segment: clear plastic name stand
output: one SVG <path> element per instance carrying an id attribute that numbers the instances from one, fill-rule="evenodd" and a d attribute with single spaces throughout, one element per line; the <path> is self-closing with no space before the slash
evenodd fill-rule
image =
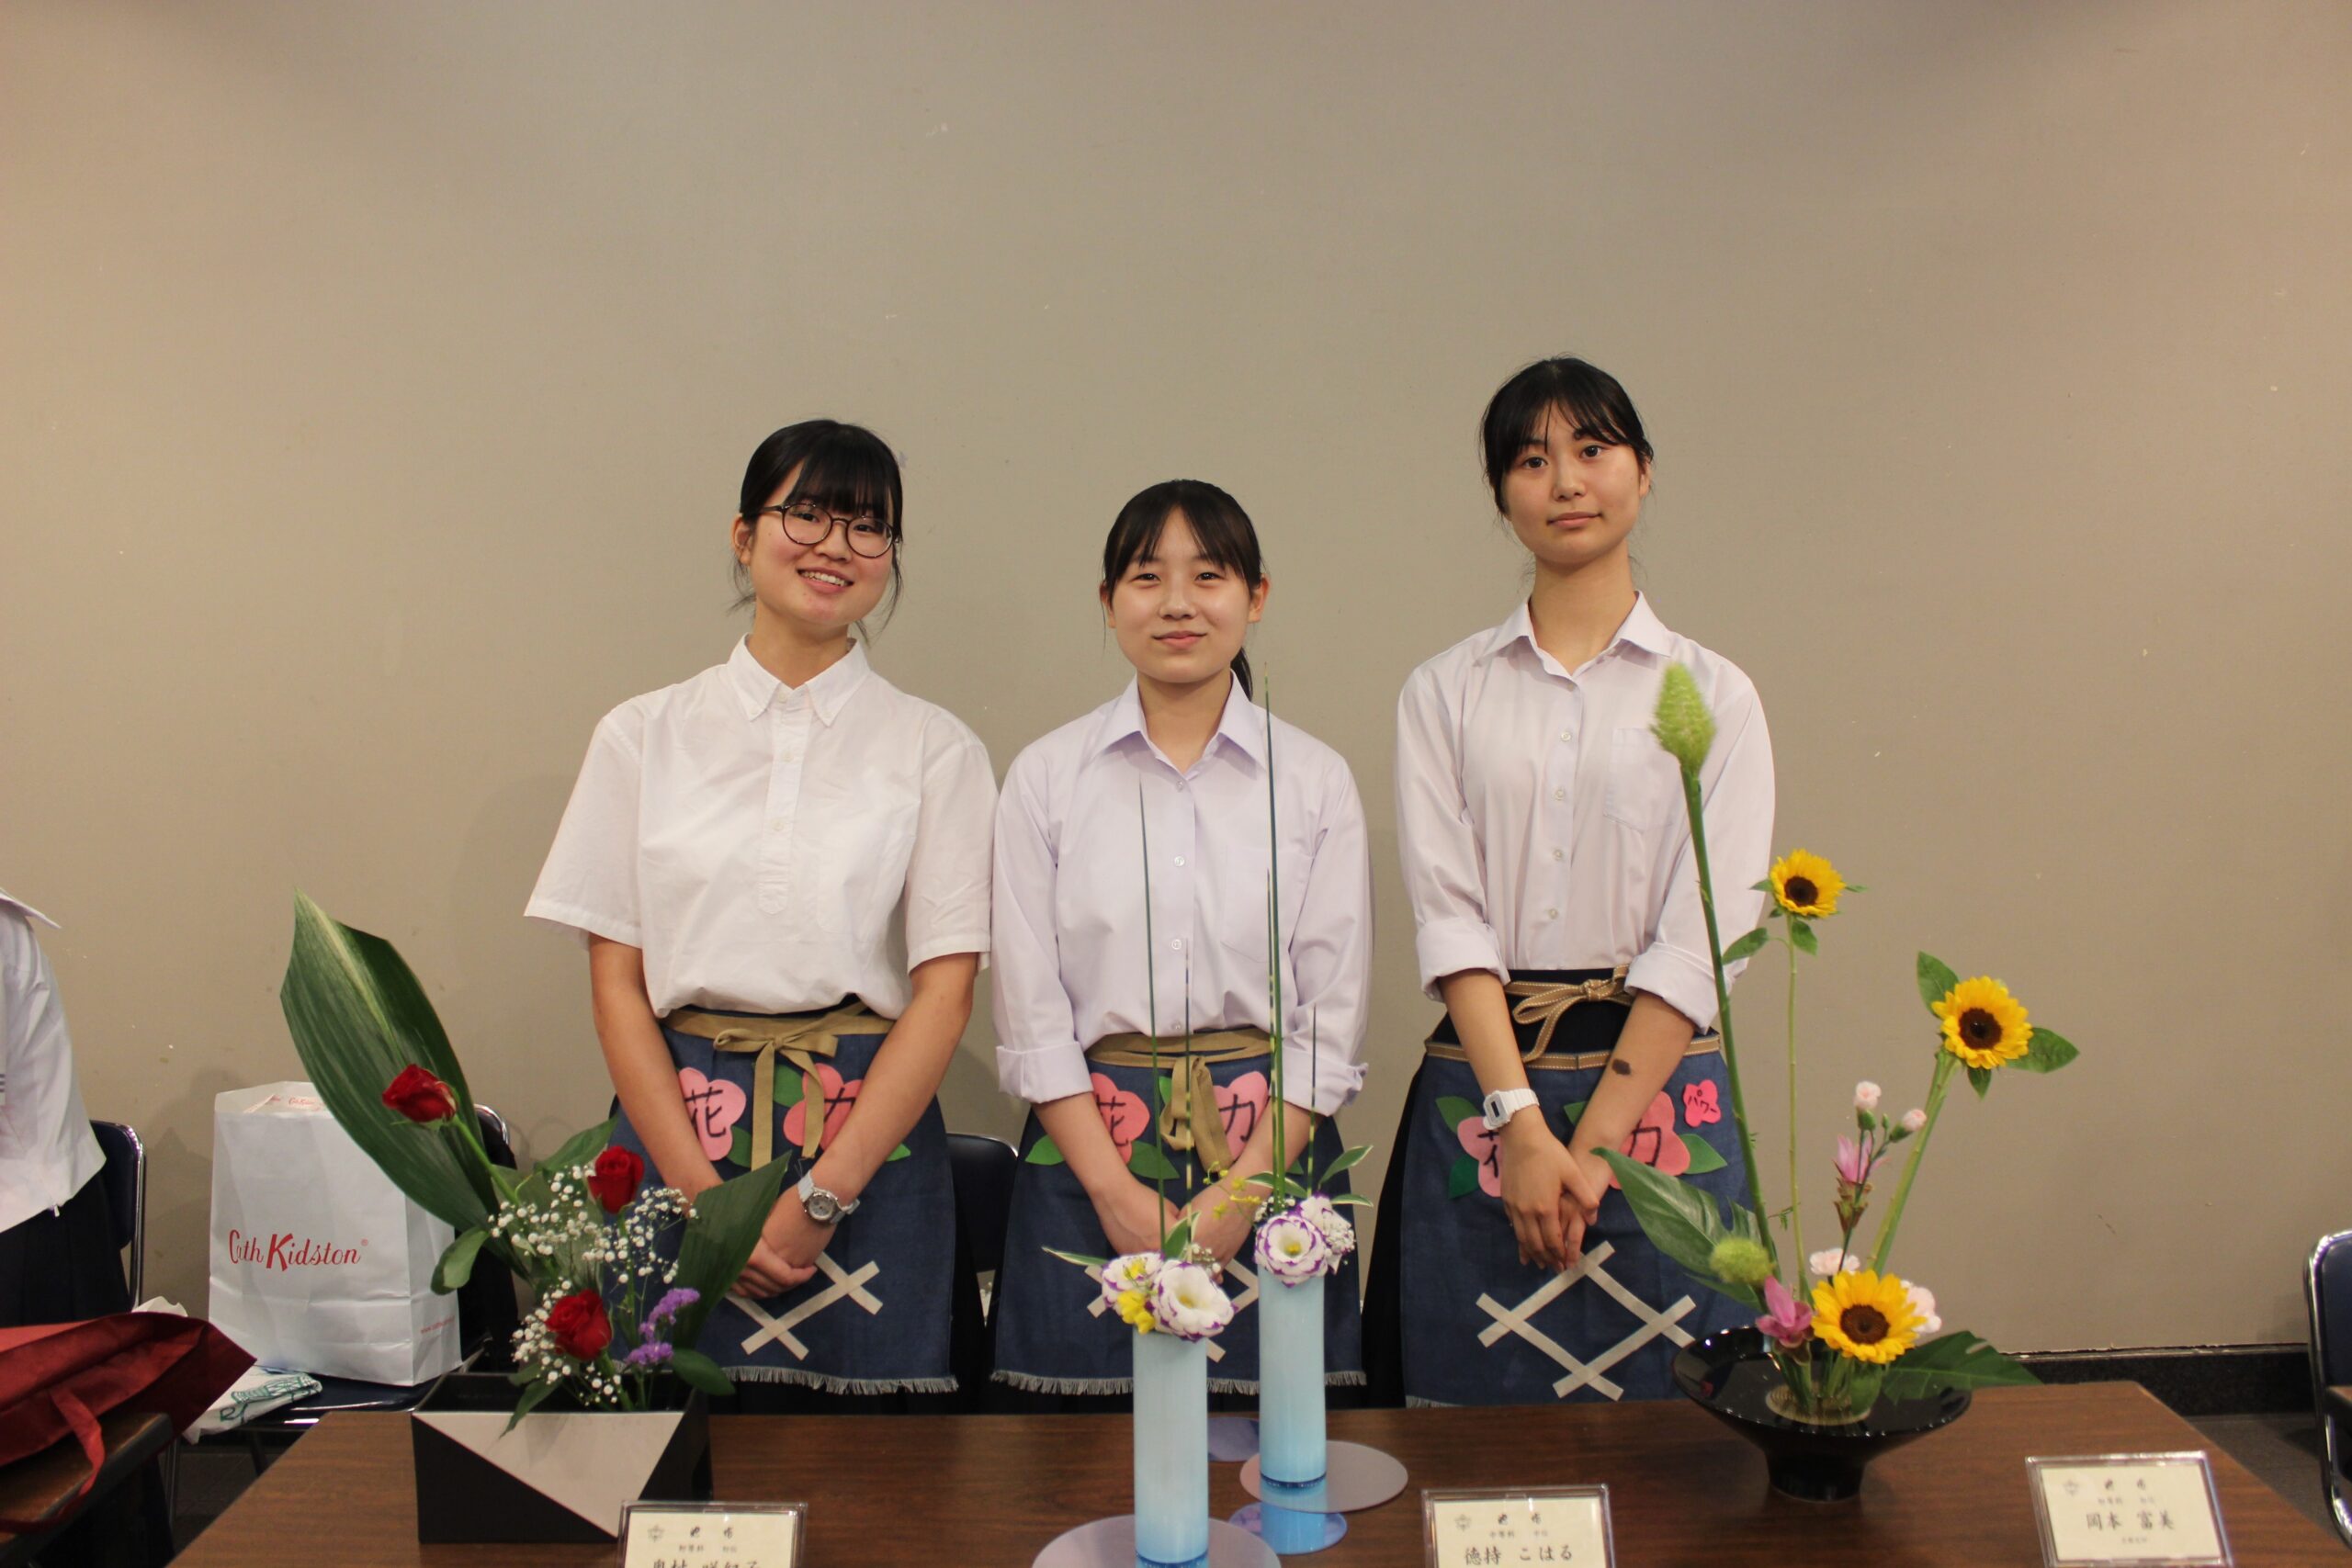
<path id="1" fill-rule="evenodd" d="M 2232 1562 L 2207 1454 L 2188 1452 L 2028 1458 L 2026 1464 L 2047 1568 L 2231 1568 Z"/>
<path id="2" fill-rule="evenodd" d="M 636 1502 L 623 1506 L 619 1560 L 622 1568 L 793 1568 L 799 1560 L 807 1505 L 799 1503 L 770 1504 Z"/>
<path id="3" fill-rule="evenodd" d="M 1594 1484 L 1510 1490 L 1424 1490 L 1422 1494 L 1427 1561 L 1431 1568 L 1498 1568 L 1506 1564 L 1575 1564 L 1581 1568 L 1612 1568 L 1613 1537 L 1607 1485 Z"/>

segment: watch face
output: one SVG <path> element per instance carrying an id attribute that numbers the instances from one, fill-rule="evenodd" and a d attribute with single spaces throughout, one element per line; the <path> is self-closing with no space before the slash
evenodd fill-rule
<path id="1" fill-rule="evenodd" d="M 821 1224 L 830 1224 L 839 1218 L 839 1201 L 832 1194 L 820 1190 L 811 1193 L 805 1206 L 810 1218 Z"/>

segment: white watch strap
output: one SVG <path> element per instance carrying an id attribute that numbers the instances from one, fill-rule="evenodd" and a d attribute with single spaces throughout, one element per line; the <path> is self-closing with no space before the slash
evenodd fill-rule
<path id="1" fill-rule="evenodd" d="M 1498 1131 L 1520 1111 L 1538 1103 L 1539 1098 L 1532 1089 L 1516 1089 L 1493 1091 L 1487 1096 L 1482 1111 L 1482 1122 L 1488 1131 Z"/>

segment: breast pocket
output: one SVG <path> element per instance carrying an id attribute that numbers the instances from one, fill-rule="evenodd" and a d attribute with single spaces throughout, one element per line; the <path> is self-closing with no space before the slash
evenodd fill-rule
<path id="1" fill-rule="evenodd" d="M 1622 727 L 1613 731 L 1609 755 L 1609 773 L 1603 805 L 1605 814 L 1611 821 L 1646 834 L 1659 831 L 1683 809 L 1679 767 L 1646 727 Z"/>
<path id="2" fill-rule="evenodd" d="M 858 792 L 832 801 L 811 828 L 807 846 L 809 903 L 828 934 L 847 935 L 861 952 L 885 941 L 889 916 L 901 900 L 918 824 L 920 798 L 911 791 L 886 782 L 863 781 Z"/>
<path id="3" fill-rule="evenodd" d="M 1222 873 L 1214 932 L 1226 948 L 1263 968 L 1270 952 L 1269 857 L 1261 843 L 1238 855 L 1219 854 Z M 1281 911 L 1281 940 L 1286 949 L 1295 939 L 1312 862 L 1305 845 L 1285 842 L 1273 891 L 1278 896 Z"/>

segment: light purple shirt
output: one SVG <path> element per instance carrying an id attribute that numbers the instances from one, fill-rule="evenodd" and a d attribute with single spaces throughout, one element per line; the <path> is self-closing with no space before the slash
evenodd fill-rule
<path id="1" fill-rule="evenodd" d="M 1721 940 L 1726 945 L 1757 925 L 1765 897 L 1752 887 L 1768 874 L 1774 806 L 1773 765 L 1765 718 L 1753 684 L 1736 666 L 1665 626 L 1640 596 L 1608 647 L 1573 672 L 1537 647 L 1524 602 L 1503 625 L 1469 637 L 1416 669 L 1399 697 L 1396 779 L 1401 855 L 1417 925 L 1417 958 L 1425 990 L 1450 973 L 1629 967 L 1628 987 L 1658 996 L 1702 1029 L 1713 1025 L 1717 1005 L 1679 767 L 1649 731 L 1666 669 L 1685 664 L 1714 716 L 1718 736 L 1700 773 Z"/>
<path id="2" fill-rule="evenodd" d="M 1372 943 L 1369 859 L 1361 802 L 1346 761 L 1332 749 L 1278 718 L 1271 729 L 1280 861 L 1269 856 L 1268 716 L 1234 685 L 1215 736 L 1193 767 L 1181 773 L 1148 739 L 1134 683 L 1115 700 L 1044 737 L 1019 754 L 1006 778 L 997 814 L 992 927 L 999 1077 L 1004 1091 L 1037 1104 L 1090 1091 L 1084 1047 L 1111 1033 L 1155 1032 L 1171 1043 L 1191 1031 L 1269 1027 L 1269 863 L 1278 871 L 1286 1100 L 1328 1115 L 1360 1088 Z M 1148 821 L 1151 910 L 1148 958 L 1143 862 Z"/>

